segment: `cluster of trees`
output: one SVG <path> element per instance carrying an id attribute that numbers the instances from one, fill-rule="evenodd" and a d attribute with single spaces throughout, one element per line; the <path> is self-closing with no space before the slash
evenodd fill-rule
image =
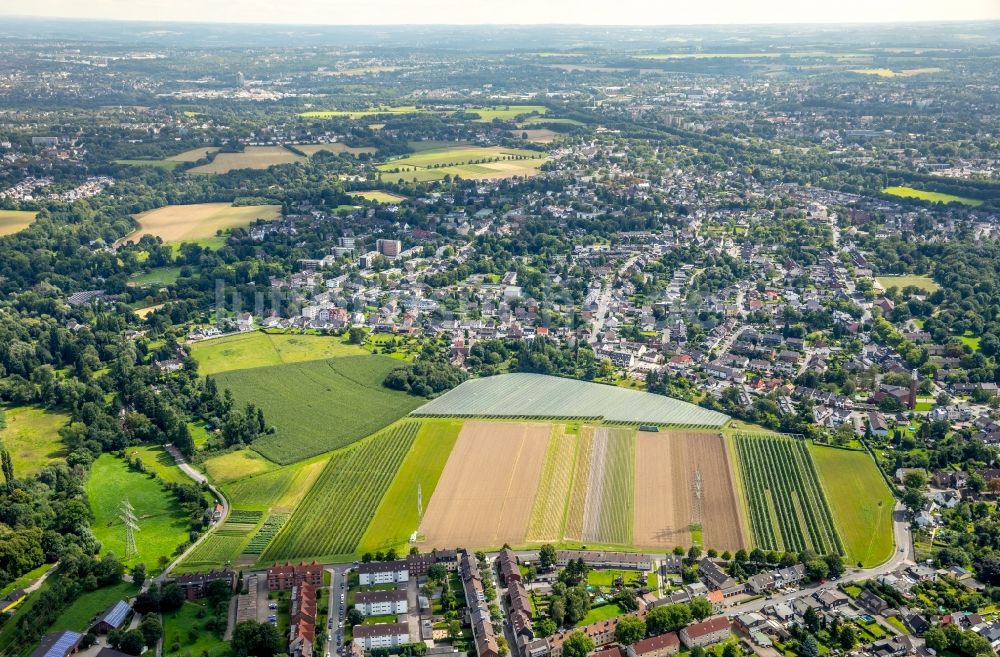
<path id="1" fill-rule="evenodd" d="M 444 358 L 433 358 L 425 359 L 421 358 L 411 365 L 393 369 L 384 379 L 383 384 L 392 389 L 404 391 L 417 396 L 430 397 L 450 389 L 460 384 L 468 378 L 468 374 L 462 370 L 453 366 Z"/>
<path id="2" fill-rule="evenodd" d="M 476 343 L 471 347 L 466 362 L 477 376 L 488 376 L 506 372 L 529 372 L 565 376 L 587 380 L 591 380 L 599 374 L 594 352 L 585 344 L 569 345 L 555 342 L 542 336 L 530 341 L 510 340 L 484 340 Z"/>

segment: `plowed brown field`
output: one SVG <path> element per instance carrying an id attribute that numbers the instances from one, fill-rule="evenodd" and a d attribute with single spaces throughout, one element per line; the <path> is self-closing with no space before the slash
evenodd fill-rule
<path id="1" fill-rule="evenodd" d="M 550 424 L 469 421 L 464 424 L 428 507 L 421 526 L 427 548 L 453 548 L 457 546 L 488 547 L 509 543 L 515 545 L 524 543 L 551 433 Z"/>
<path id="2" fill-rule="evenodd" d="M 637 436 L 634 541 L 635 546 L 656 547 L 691 546 L 691 524 L 701 524 L 704 547 L 722 550 L 736 550 L 747 546 L 724 438 L 719 435 L 702 432 L 674 432 L 652 433 L 640 432 Z M 696 480 L 698 471 L 701 476 L 700 518 L 696 498 Z"/>

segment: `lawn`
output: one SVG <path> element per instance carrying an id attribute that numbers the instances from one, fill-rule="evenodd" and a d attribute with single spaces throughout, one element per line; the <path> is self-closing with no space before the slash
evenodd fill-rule
<path id="1" fill-rule="evenodd" d="M 54 565 L 46 563 L 22 575 L 0 589 L 0 598 L 5 596 L 16 588 L 25 588 L 31 585 L 34 581 L 40 577 Z"/>
<path id="2" fill-rule="evenodd" d="M 255 331 L 193 343 L 192 354 L 199 365 L 199 372 L 204 375 L 212 375 L 228 371 L 325 359 L 343 356 L 363 355 L 367 352 L 360 346 L 348 344 L 343 338 L 313 335 L 274 334 Z"/>
<path id="3" fill-rule="evenodd" d="M 978 207 L 984 203 L 980 200 L 943 193 L 917 189 L 912 187 L 904 186 L 892 186 L 882 189 L 883 193 L 894 196 L 917 199 L 934 203 L 947 203 L 956 202 L 967 206 Z"/>
<path id="4" fill-rule="evenodd" d="M 208 442 L 210 435 L 204 424 L 200 423 L 188 423 L 188 428 L 195 446 L 197 449 L 201 449 Z"/>
<path id="5" fill-rule="evenodd" d="M 190 601 L 184 603 L 179 610 L 163 614 L 163 654 L 167 657 L 176 657 L 192 655 L 199 657 L 222 657 L 229 654 L 229 645 L 223 641 L 221 635 L 206 627 L 211 617 L 211 613 L 205 601 Z M 178 648 L 174 649 L 176 643 Z"/>
<path id="6" fill-rule="evenodd" d="M 390 371 L 400 366 L 399 360 L 377 355 L 364 355 L 263 367 L 221 373 L 215 377 L 219 390 L 230 389 L 238 406 L 251 402 L 263 409 L 268 425 L 276 428 L 275 433 L 262 436 L 254 442 L 253 448 L 272 461 L 285 464 L 345 446 L 377 431 L 405 415 L 423 403 L 424 399 L 386 388 L 381 384 Z"/>
<path id="7" fill-rule="evenodd" d="M 180 275 L 181 267 L 176 266 L 172 267 L 162 267 L 151 269 L 150 271 L 136 274 L 130 278 L 130 282 L 138 286 L 167 285 L 175 283 Z"/>
<path id="8" fill-rule="evenodd" d="M 592 607 L 583 619 L 577 623 L 575 627 L 583 627 L 587 625 L 612 618 L 624 614 L 626 611 L 617 604 L 606 604 Z"/>
<path id="9" fill-rule="evenodd" d="M 46 465 L 62 458 L 66 453 L 57 431 L 68 422 L 68 416 L 58 412 L 51 412 L 35 406 L 24 406 L 5 409 L 6 427 L 0 431 L 0 440 L 11 455 L 15 476 L 20 477 L 36 474 Z"/>
<path id="10" fill-rule="evenodd" d="M 199 204 L 169 205 L 134 215 L 138 228 L 119 242 L 123 243 L 131 241 L 137 242 L 142 235 L 149 234 L 159 237 L 165 242 L 188 242 L 215 237 L 218 231 L 224 232 L 233 228 L 246 226 L 258 219 L 271 220 L 280 218 L 280 205 L 246 206 L 233 206 L 227 203 L 197 203 Z"/>
<path id="11" fill-rule="evenodd" d="M 242 449 L 221 454 L 207 459 L 203 462 L 204 470 L 213 481 L 221 483 L 229 482 L 267 472 L 275 468 L 275 465 L 256 452 L 249 449 Z"/>
<path id="12" fill-rule="evenodd" d="M 939 287 L 930 276 L 916 275 L 889 275 L 885 276 L 878 276 L 876 279 L 881 286 L 885 289 L 892 287 L 902 290 L 907 287 L 916 287 L 928 293 L 936 291 Z"/>
<path id="13" fill-rule="evenodd" d="M 968 333 L 965 334 L 965 335 L 957 337 L 959 341 L 968 346 L 974 351 L 978 351 L 980 343 L 981 338 L 977 336 L 974 336 Z"/>
<path id="14" fill-rule="evenodd" d="M 110 454 L 103 454 L 93 464 L 85 489 L 94 518 L 91 529 L 102 546 L 102 552 L 113 552 L 126 565 L 144 562 L 150 570 L 156 570 L 159 556 L 174 556 L 178 546 L 187 542 L 190 525 L 189 517 L 181 511 L 172 495 L 164 489 L 160 483 L 146 475 L 130 470 L 123 461 Z M 136 535 L 138 555 L 125 560 L 125 540 L 123 526 L 119 518 L 122 501 L 127 500 L 131 503 L 138 521 L 139 531 Z"/>
<path id="15" fill-rule="evenodd" d="M 371 191 L 355 192 L 350 195 L 356 197 L 366 200 L 381 203 L 397 203 L 406 199 L 406 197 L 399 195 L 377 190 Z"/>
<path id="16" fill-rule="evenodd" d="M 164 481 L 170 483 L 192 483 L 192 479 L 185 474 L 177 465 L 174 459 L 161 445 L 147 445 L 128 448 L 127 453 L 132 458 L 139 457 L 147 470 L 154 472 Z"/>
<path id="17" fill-rule="evenodd" d="M 438 481 L 462 427 L 462 421 L 440 420 L 428 420 L 423 422 L 415 441 L 375 514 L 373 519 L 358 548 L 360 552 L 387 550 L 393 547 L 399 548 L 405 545 L 411 535 L 417 528 L 417 489 L 420 485 L 425 506 L 432 497 Z"/>
<path id="18" fill-rule="evenodd" d="M 860 562 L 867 568 L 883 562 L 890 557 L 894 548 L 892 521 L 894 498 L 874 463 L 867 453 L 826 447 L 810 444 L 810 451 L 840 535 L 847 553 L 846 557 L 851 564 Z"/>
<path id="19" fill-rule="evenodd" d="M 96 617 L 103 613 L 118 601 L 125 600 L 135 596 L 139 589 L 134 584 L 124 581 L 111 586 L 84 593 L 55 620 L 49 631 L 54 632 L 69 630 L 84 632 L 92 625 Z"/>
<path id="20" fill-rule="evenodd" d="M 189 173 L 210 174 L 224 174 L 234 170 L 245 169 L 266 169 L 275 165 L 305 161 L 305 158 L 281 146 L 247 146 L 241 153 L 220 152 L 216 154 L 213 161 L 190 169 Z"/>
<path id="21" fill-rule="evenodd" d="M 37 214 L 35 211 L 0 210 L 0 236 L 10 235 L 21 231 L 29 226 L 34 220 Z"/>
<path id="22" fill-rule="evenodd" d="M 235 508 L 250 510 L 266 511 L 270 509 L 290 511 L 295 508 L 310 489 L 329 459 L 328 454 L 278 468 L 261 474 L 252 474 L 223 485 L 223 490 Z"/>
<path id="23" fill-rule="evenodd" d="M 626 583 L 634 581 L 640 577 L 646 582 L 647 587 L 652 588 L 656 588 L 656 577 L 655 573 L 640 573 L 636 571 L 626 570 L 605 570 L 590 570 L 587 575 L 587 583 L 592 586 L 598 586 L 607 588 L 613 586 L 616 578 L 622 577 Z"/>

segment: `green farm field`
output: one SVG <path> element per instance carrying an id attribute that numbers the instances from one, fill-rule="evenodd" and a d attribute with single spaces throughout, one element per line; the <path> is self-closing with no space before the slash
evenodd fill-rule
<path id="1" fill-rule="evenodd" d="M 301 559 L 325 560 L 355 553 L 374 514 L 416 439 L 421 423 L 413 421 L 403 421 L 363 441 L 334 453 L 314 484 L 287 522 L 262 555 L 261 562 Z"/>
<path id="2" fill-rule="evenodd" d="M 160 168 L 166 170 L 172 170 L 185 163 L 195 162 L 221 150 L 217 147 L 202 147 L 185 151 L 176 155 L 161 159 L 127 159 L 115 160 L 113 163 L 130 166 Z"/>
<path id="3" fill-rule="evenodd" d="M 382 356 L 366 355 L 257 368 L 221 373 L 215 377 L 219 390 L 230 389 L 239 406 L 251 401 L 262 408 L 268 423 L 277 428 L 275 433 L 262 436 L 251 446 L 268 459 L 281 464 L 287 464 L 345 446 L 375 432 L 402 417 L 423 403 L 422 399 L 384 387 L 381 383 L 389 372 L 400 365 L 398 360 Z"/>
<path id="4" fill-rule="evenodd" d="M 5 409 L 6 427 L 0 431 L 0 441 L 10 453 L 14 467 L 15 475 L 19 477 L 36 474 L 46 465 L 62 458 L 65 454 L 65 448 L 58 435 L 58 430 L 67 424 L 69 417 L 63 413 L 47 411 L 39 407 L 28 406 Z"/>
<path id="5" fill-rule="evenodd" d="M 155 568 L 160 556 L 172 557 L 178 547 L 187 542 L 190 525 L 188 517 L 179 509 L 173 496 L 157 481 L 144 474 L 131 471 L 123 461 L 110 454 L 103 454 L 93 464 L 86 485 L 86 493 L 94 518 L 92 531 L 102 546 L 102 552 L 112 552 L 128 566 L 143 562 L 151 569 Z M 124 532 L 119 516 L 121 504 L 127 498 L 132 505 L 141 530 L 136 534 L 138 555 L 126 560 Z"/>
<path id="6" fill-rule="evenodd" d="M 812 549 L 820 554 L 843 553 L 843 545 L 814 465 L 804 441 L 787 436 L 758 433 L 737 433 L 732 439 L 744 496 L 745 508 L 749 515 L 753 544 L 765 550 L 796 551 Z"/>
<path id="7" fill-rule="evenodd" d="M 21 231 L 28 227 L 35 219 L 37 213 L 33 211 L 0 210 L 0 236 L 10 235 Z"/>
<path id="8" fill-rule="evenodd" d="M 257 474 L 247 475 L 223 485 L 223 490 L 235 508 L 262 511 L 270 509 L 290 511 L 296 507 L 312 486 L 329 459 L 329 455 L 324 455 Z"/>
<path id="9" fill-rule="evenodd" d="M 335 143 L 294 145 L 294 148 L 304 153 L 308 156 L 312 156 L 319 152 L 326 152 L 338 154 L 348 154 L 353 155 L 368 154 L 372 154 L 376 152 L 375 147 L 352 147 L 336 141 Z"/>
<path id="10" fill-rule="evenodd" d="M 893 543 L 892 516 L 894 505 L 894 498 L 871 458 L 864 452 L 839 449 L 811 444 L 809 449 L 844 545 L 849 563 L 860 563 L 867 568 L 881 563 L 890 557 L 894 548 Z"/>
<path id="11" fill-rule="evenodd" d="M 300 113 L 299 116 L 306 118 L 317 118 L 321 119 L 330 118 L 340 118 L 344 117 L 355 119 L 387 114 L 410 114 L 428 112 L 429 110 L 412 105 L 408 106 L 397 106 L 393 107 L 383 106 L 362 110 L 329 110 L 309 111 Z"/>
<path id="12" fill-rule="evenodd" d="M 441 420 L 425 420 L 422 424 L 413 445 L 385 495 L 368 529 L 357 548 L 359 552 L 375 551 L 404 546 L 418 524 L 416 498 L 418 484 L 421 488 L 425 505 L 431 498 L 463 424 L 461 421 Z"/>
<path id="13" fill-rule="evenodd" d="M 141 273 L 134 275 L 130 278 L 130 283 L 138 286 L 145 286 L 168 285 L 176 282 L 180 275 L 181 267 L 162 267 L 151 269 L 150 271 Z"/>
<path id="14" fill-rule="evenodd" d="M 929 276 L 914 275 L 906 275 L 894 276 L 890 275 L 875 277 L 879 284 L 885 289 L 892 287 L 902 290 L 907 287 L 916 287 L 928 293 L 936 291 L 939 287 L 937 283 Z"/>
<path id="15" fill-rule="evenodd" d="M 973 207 L 977 207 L 983 204 L 983 201 L 975 199 L 948 194 L 918 189 L 906 186 L 893 186 L 882 189 L 883 193 L 904 198 L 912 198 L 935 203 L 949 203 L 954 202 Z"/>
<path id="16" fill-rule="evenodd" d="M 192 344 L 192 354 L 199 365 L 199 373 L 206 376 L 228 371 L 325 359 L 346 356 L 362 355 L 366 353 L 361 346 L 348 344 L 343 338 L 313 335 L 277 334 L 253 331 L 199 342 Z"/>

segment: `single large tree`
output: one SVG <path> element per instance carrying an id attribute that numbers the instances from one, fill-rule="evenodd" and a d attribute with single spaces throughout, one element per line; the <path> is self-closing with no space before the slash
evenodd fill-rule
<path id="1" fill-rule="evenodd" d="M 234 630 L 231 646 L 234 657 L 272 657 L 283 651 L 283 641 L 276 627 L 268 623 L 259 623 L 249 620 L 237 624 Z"/>
<path id="2" fill-rule="evenodd" d="M 574 632 L 563 642 L 563 655 L 566 657 L 587 657 L 588 654 L 593 651 L 595 646 L 593 640 L 588 636 L 581 632 Z"/>
<path id="3" fill-rule="evenodd" d="M 618 643 L 625 645 L 630 645 L 642 639 L 646 633 L 646 624 L 641 618 L 631 615 L 621 617 L 615 630 L 615 636 Z"/>

